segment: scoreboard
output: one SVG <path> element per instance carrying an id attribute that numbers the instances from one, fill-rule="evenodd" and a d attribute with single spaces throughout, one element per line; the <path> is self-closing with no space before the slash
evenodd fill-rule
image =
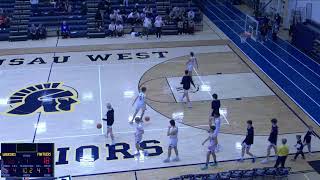
<path id="1" fill-rule="evenodd" d="M 54 143 L 1 143 L 1 177 L 54 177 Z"/>

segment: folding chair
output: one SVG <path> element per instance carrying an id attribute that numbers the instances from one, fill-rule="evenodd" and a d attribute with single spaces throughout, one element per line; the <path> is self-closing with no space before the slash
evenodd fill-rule
<path id="1" fill-rule="evenodd" d="M 230 179 L 240 179 L 242 177 L 243 171 L 244 170 L 232 170 L 228 172 L 232 173 L 230 175 Z"/>
<path id="2" fill-rule="evenodd" d="M 288 176 L 291 170 L 291 169 L 290 167 L 286 167 L 284 168 L 277 168 L 276 174 L 275 177 L 276 179 L 281 180 L 288 179 Z"/>
<path id="3" fill-rule="evenodd" d="M 265 175 L 265 169 L 257 168 L 252 170 L 254 171 L 253 178 L 258 180 L 261 179 L 259 180 L 264 179 Z"/>
<path id="4" fill-rule="evenodd" d="M 219 173 L 218 174 L 219 180 L 229 180 L 230 178 L 231 173 L 229 172 L 221 172 Z"/>

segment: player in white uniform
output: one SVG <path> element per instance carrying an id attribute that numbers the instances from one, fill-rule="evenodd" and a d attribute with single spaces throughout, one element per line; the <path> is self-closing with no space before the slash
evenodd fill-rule
<path id="1" fill-rule="evenodd" d="M 135 155 L 140 155 L 140 151 L 143 151 L 145 156 L 149 155 L 148 154 L 148 152 L 141 147 L 140 144 L 142 142 L 142 138 L 144 133 L 143 123 L 141 118 L 137 117 L 135 119 L 136 125 L 135 140 L 135 144 L 137 152 Z"/>
<path id="2" fill-rule="evenodd" d="M 146 87 L 142 87 L 141 90 L 141 91 L 137 97 L 135 99 L 132 105 L 136 104 L 136 107 L 135 112 L 133 116 L 131 121 L 128 121 L 132 124 L 137 114 L 140 110 L 141 108 L 141 113 L 140 118 L 142 119 L 146 109 L 145 97 L 146 89 L 147 91 Z"/>
<path id="3" fill-rule="evenodd" d="M 212 155 L 214 162 L 214 163 L 210 165 L 212 166 L 216 166 L 217 164 L 215 151 L 217 143 L 217 137 L 215 133 L 214 134 L 216 127 L 214 126 L 210 126 L 209 135 L 207 139 L 205 139 L 205 141 L 201 144 L 204 145 L 208 140 L 209 142 L 209 144 L 207 153 L 206 158 L 206 162 L 205 167 L 204 165 L 201 169 L 203 170 L 208 169 L 208 165 L 210 160 L 210 155 Z"/>
<path id="4" fill-rule="evenodd" d="M 191 77 L 192 75 L 192 73 L 194 66 L 197 70 L 199 66 L 198 67 L 198 63 L 196 57 L 195 57 L 193 52 L 190 52 L 190 58 L 187 62 L 186 65 L 186 69 L 190 72 L 188 73 Z"/>
<path id="5" fill-rule="evenodd" d="M 217 139 L 217 144 L 216 151 L 217 153 L 220 149 L 220 145 L 218 143 L 218 135 L 220 131 L 221 123 L 220 113 L 217 110 L 215 113 L 214 111 L 214 116 L 209 118 L 209 126 L 215 126 L 215 130 L 214 133 Z"/>
<path id="6" fill-rule="evenodd" d="M 178 150 L 177 146 L 178 140 L 178 127 L 176 127 L 175 122 L 174 120 L 170 120 L 170 126 L 168 127 L 167 136 L 169 136 L 169 142 L 168 151 L 168 155 L 167 159 L 164 160 L 165 163 L 170 162 L 171 152 L 172 148 L 174 149 L 176 156 L 176 158 L 172 160 L 175 161 L 179 161 Z"/>

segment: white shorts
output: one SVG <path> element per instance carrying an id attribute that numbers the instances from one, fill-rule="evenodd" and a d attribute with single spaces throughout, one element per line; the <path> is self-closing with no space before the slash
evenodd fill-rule
<path id="1" fill-rule="evenodd" d="M 190 72 L 194 71 L 193 70 L 193 66 L 189 65 L 188 67 L 187 65 L 187 70 Z"/>
<path id="2" fill-rule="evenodd" d="M 209 145 L 208 148 L 208 152 L 212 153 L 215 152 L 217 145 L 215 144 L 213 145 Z"/>
<path id="3" fill-rule="evenodd" d="M 170 138 L 169 141 L 169 147 L 175 148 L 176 146 L 177 148 L 178 139 L 176 138 Z"/>
<path id="4" fill-rule="evenodd" d="M 139 109 L 146 110 L 146 104 L 137 104 L 136 107 L 136 111 L 137 111 L 141 110 Z"/>
<path id="5" fill-rule="evenodd" d="M 142 137 L 135 137 L 135 142 L 136 144 L 140 144 L 142 140 Z"/>

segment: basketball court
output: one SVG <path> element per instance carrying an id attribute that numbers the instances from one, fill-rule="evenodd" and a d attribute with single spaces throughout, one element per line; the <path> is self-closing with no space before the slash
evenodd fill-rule
<path id="1" fill-rule="evenodd" d="M 319 127 L 267 76 L 254 64 L 212 23 L 207 20 L 204 27 L 204 31 L 194 36 L 169 36 L 159 40 L 152 38 L 148 41 L 139 38 L 135 39 L 128 37 L 117 39 L 68 39 L 64 40 L 53 38 L 37 42 L 0 44 L 2 49 L 0 60 L 0 81 L 1 85 L 0 96 L 0 142 L 55 142 L 56 155 L 56 176 L 70 175 L 76 177 L 100 179 L 110 178 L 121 179 L 150 179 L 151 174 L 157 179 L 163 179 L 182 174 L 200 172 L 200 164 L 204 163 L 207 147 L 200 144 L 207 136 L 208 118 L 211 112 L 210 106 L 212 93 L 217 93 L 221 100 L 222 132 L 219 136 L 221 150 L 217 155 L 219 166 L 215 169 L 209 169 L 210 172 L 239 168 L 247 168 L 262 166 L 259 162 L 253 164 L 249 161 L 242 164 L 235 162 L 240 156 L 242 141 L 246 134 L 246 121 L 251 119 L 255 128 L 255 140 L 251 151 L 258 157 L 266 157 L 267 139 L 271 128 L 270 119 L 277 117 L 280 135 L 279 139 L 287 137 L 291 153 L 295 152 L 296 135 L 304 135 L 307 129 L 306 124 L 313 125 L 319 134 Z M 135 157 L 134 136 L 135 126 L 128 123 L 134 111 L 132 103 L 142 86 L 147 87 L 147 110 L 145 115 L 151 118 L 151 122 L 145 122 L 144 146 L 151 155 Z M 191 90 L 190 97 L 193 108 L 189 108 L 179 99 L 182 95 L 180 82 L 184 72 L 185 66 L 191 51 L 195 53 L 199 63 L 199 68 L 193 70 L 193 79 L 199 90 Z M 167 155 L 168 140 L 166 133 L 170 118 L 176 120 L 179 128 L 179 151 L 181 160 L 177 162 L 163 163 Z M 111 140 L 105 138 L 106 125 L 101 129 L 97 129 L 96 124 L 102 123 L 108 101 L 115 109 L 115 122 L 113 128 L 115 135 L 115 146 L 111 146 Z M 294 171 L 312 170 L 305 161 L 299 159 L 296 163 L 288 162 Z M 313 138 L 313 149 L 316 153 L 307 160 L 319 160 L 320 142 L 318 138 Z M 43 94 L 36 96 L 28 96 L 39 91 Z M 272 161 L 269 165 L 274 166 Z"/>

